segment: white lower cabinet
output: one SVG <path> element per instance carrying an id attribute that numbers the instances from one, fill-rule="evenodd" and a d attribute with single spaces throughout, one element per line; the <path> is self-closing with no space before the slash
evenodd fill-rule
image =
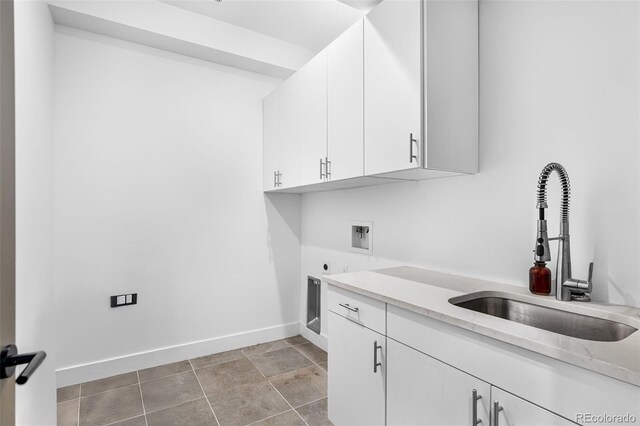
<path id="1" fill-rule="evenodd" d="M 487 383 L 394 340 L 387 339 L 387 424 L 392 425 L 409 425 L 440 426 L 475 425 L 474 421 L 481 420 L 481 425 L 489 426 L 490 402 L 490 392 L 491 386 Z"/>
<path id="2" fill-rule="evenodd" d="M 337 426 L 365 425 L 476 426 L 563 426 L 595 422 L 588 420 L 591 413 L 624 416 L 637 420 L 640 416 L 640 388 L 572 365 L 453 326 L 429 317 L 356 293 L 329 284 L 328 353 L 328 418 Z M 600 424 L 621 424 L 625 422 L 613 418 Z"/>
<path id="3" fill-rule="evenodd" d="M 331 336 L 329 341 L 328 362 L 330 366 L 328 382 L 328 391 L 329 395 L 328 410 L 329 419 L 337 426 L 342 425 L 361 425 L 372 426 L 385 424 L 385 397 L 386 349 L 385 336 L 371 330 L 351 320 L 330 311 L 328 315 L 328 329 Z"/>
<path id="4" fill-rule="evenodd" d="M 493 416 L 497 414 L 498 418 L 494 420 L 493 426 L 565 426 L 577 424 L 557 415 L 496 387 L 492 387 L 492 400 Z"/>

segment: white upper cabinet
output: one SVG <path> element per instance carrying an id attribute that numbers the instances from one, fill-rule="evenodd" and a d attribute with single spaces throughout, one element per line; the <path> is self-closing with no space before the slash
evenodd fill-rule
<path id="1" fill-rule="evenodd" d="M 304 186 L 325 181 L 326 171 L 327 149 L 327 52 L 323 51 L 306 64 L 296 75 L 299 80 L 299 133 L 297 137 L 300 144 L 301 156 L 301 181 Z"/>
<path id="2" fill-rule="evenodd" d="M 279 188 L 291 188 L 301 185 L 301 171 L 300 156 L 301 142 L 299 137 L 300 131 L 300 82 L 299 76 L 296 74 L 282 84 L 280 115 L 281 140 L 279 149 L 280 165 Z"/>
<path id="3" fill-rule="evenodd" d="M 278 88 L 265 102 L 265 119 L 264 129 L 265 157 L 265 190 L 301 192 L 372 185 L 394 179 L 415 180 L 478 172 L 478 0 L 429 1 L 423 0 L 384 0 Z"/>
<path id="4" fill-rule="evenodd" d="M 423 121 L 426 135 L 424 137 L 425 154 L 423 167 L 435 170 L 443 170 L 455 172 L 474 173 L 478 172 L 478 138 L 479 122 L 478 99 L 478 0 L 455 0 L 453 1 L 425 1 L 423 21 L 425 40 L 423 72 L 424 80 L 424 90 Z"/>
<path id="5" fill-rule="evenodd" d="M 439 1 L 399 0 L 385 0 L 366 16 L 364 29 L 365 123 L 365 174 L 399 178 L 420 179 L 456 173 L 477 173 L 478 139 L 478 5 L 477 0 Z"/>
<path id="6" fill-rule="evenodd" d="M 293 188 L 301 184 L 300 146 L 299 133 L 300 129 L 299 86 L 299 79 L 297 74 L 286 81 L 269 95 L 263 102 L 263 159 L 264 169 L 263 176 L 264 182 L 263 186 L 265 190 Z"/>
<path id="7" fill-rule="evenodd" d="M 280 93 L 277 89 L 263 100 L 263 188 L 265 191 L 277 189 L 277 175 L 279 156 L 280 123 L 278 115 L 280 106 Z"/>
<path id="8" fill-rule="evenodd" d="M 392 172 L 418 166 L 420 157 L 418 150 L 418 143 L 421 138 L 421 2 L 417 0 L 385 0 L 365 17 L 364 26 L 364 92 L 365 174 L 370 175 Z M 417 142 L 411 143 L 411 135 Z"/>
<path id="9" fill-rule="evenodd" d="M 360 20 L 337 39 L 327 48 L 328 56 L 328 136 L 329 180 L 338 180 L 364 176 L 363 150 L 364 146 L 364 134 L 363 123 L 364 119 L 363 86 L 364 75 L 363 70 L 364 61 L 363 42 L 363 21 Z"/>

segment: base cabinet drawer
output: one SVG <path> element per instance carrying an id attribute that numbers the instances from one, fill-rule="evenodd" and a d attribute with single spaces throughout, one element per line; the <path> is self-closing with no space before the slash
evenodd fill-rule
<path id="1" fill-rule="evenodd" d="M 489 384 L 394 340 L 387 339 L 388 368 L 387 373 L 387 425 L 414 425 L 435 426 L 458 425 L 489 425 L 491 389 Z"/>
<path id="2" fill-rule="evenodd" d="M 513 395 L 498 388 L 492 386 L 492 406 L 493 426 L 569 426 L 578 424 L 564 418 Z M 580 418 L 579 413 L 576 413 L 578 421 Z"/>
<path id="3" fill-rule="evenodd" d="M 330 285 L 328 287 L 328 310 L 351 320 L 383 335 L 386 335 L 386 303 L 343 289 Z"/>
<path id="4" fill-rule="evenodd" d="M 331 337 L 329 341 L 328 362 L 329 367 L 328 380 L 328 418 L 337 426 L 352 426 L 359 425 L 368 426 L 385 425 L 385 386 L 386 364 L 386 348 L 385 337 L 333 312 L 328 313 L 328 331 Z"/>

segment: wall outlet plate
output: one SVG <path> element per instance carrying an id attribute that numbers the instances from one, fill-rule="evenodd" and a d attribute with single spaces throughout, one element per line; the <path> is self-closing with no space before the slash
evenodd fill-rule
<path id="1" fill-rule="evenodd" d="M 137 293 L 126 294 L 116 295 L 110 296 L 110 307 L 113 308 L 131 305 L 137 304 Z"/>
<path id="2" fill-rule="evenodd" d="M 349 225 L 350 248 L 352 252 L 370 255 L 373 255 L 373 221 L 351 221 Z"/>

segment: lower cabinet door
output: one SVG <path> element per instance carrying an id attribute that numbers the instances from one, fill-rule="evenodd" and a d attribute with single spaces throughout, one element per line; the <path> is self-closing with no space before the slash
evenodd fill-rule
<path id="1" fill-rule="evenodd" d="M 368 425 L 366 426 L 385 425 L 385 385 L 384 381 L 386 369 L 385 337 L 333 312 L 329 312 L 328 325 L 329 340 L 328 379 L 328 418 L 337 426 Z"/>
<path id="2" fill-rule="evenodd" d="M 489 384 L 422 353 L 389 338 L 387 342 L 387 424 L 391 426 L 402 425 L 424 425 L 443 426 L 480 425 L 489 426 L 490 392 L 491 388 Z"/>
<path id="3" fill-rule="evenodd" d="M 565 426 L 577 424 L 531 403 L 516 396 L 492 386 L 492 417 L 497 414 L 498 418 L 494 420 L 493 426 Z"/>

